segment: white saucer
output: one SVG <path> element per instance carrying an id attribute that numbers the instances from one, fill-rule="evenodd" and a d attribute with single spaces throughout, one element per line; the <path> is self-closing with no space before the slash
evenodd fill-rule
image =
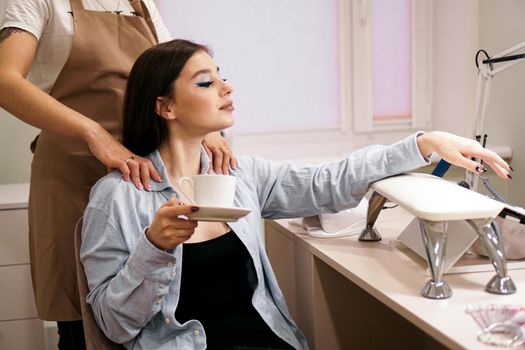
<path id="1" fill-rule="evenodd" d="M 229 207 L 219 207 L 199 206 L 199 210 L 194 213 L 186 215 L 190 220 L 207 221 L 235 222 L 240 218 L 245 216 L 251 212 L 251 209 L 247 208 Z"/>

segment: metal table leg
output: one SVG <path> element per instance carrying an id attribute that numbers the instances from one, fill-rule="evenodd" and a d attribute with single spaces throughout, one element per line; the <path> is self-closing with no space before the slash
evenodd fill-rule
<path id="1" fill-rule="evenodd" d="M 428 264 L 432 275 L 432 279 L 428 281 L 420 293 L 425 297 L 433 299 L 444 299 L 452 296 L 452 291 L 446 281 L 442 280 L 444 257 L 445 257 L 447 221 L 439 221 L 435 222 L 421 219 L 419 219 L 420 227 L 423 240 L 427 257 Z"/>
<path id="2" fill-rule="evenodd" d="M 359 237 L 359 241 L 380 241 L 382 238 L 375 228 L 373 227 L 383 206 L 387 199 L 378 193 L 374 191 L 368 203 L 367 216 L 367 222 L 366 227 L 361 233 Z"/>
<path id="3" fill-rule="evenodd" d="M 516 287 L 512 279 L 507 274 L 506 260 L 502 248 L 502 242 L 497 231 L 492 218 L 486 219 L 466 220 L 476 231 L 480 239 L 485 247 L 493 265 L 496 271 L 496 275 L 489 281 L 485 288 L 485 291 L 496 294 L 512 294 L 516 292 Z"/>

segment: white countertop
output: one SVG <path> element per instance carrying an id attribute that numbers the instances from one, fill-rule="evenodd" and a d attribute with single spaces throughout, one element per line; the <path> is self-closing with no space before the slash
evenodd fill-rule
<path id="1" fill-rule="evenodd" d="M 485 272 L 443 275 L 453 291 L 453 297 L 443 300 L 433 300 L 422 297 L 420 292 L 429 277 L 426 270 L 426 262 L 422 259 L 403 252 L 407 250 L 395 239 L 414 217 L 401 208 L 397 208 L 382 211 L 375 226 L 383 237 L 381 242 L 358 242 L 357 235 L 343 238 L 315 238 L 306 236 L 303 229 L 289 224 L 287 220 L 279 220 L 275 222 L 282 232 L 333 268 L 419 328 L 451 349 L 480 349 L 493 350 L 498 349 L 481 343 L 476 338 L 479 328 L 471 316 L 465 313 L 466 307 L 471 304 L 518 304 L 525 305 L 525 269 L 513 270 L 509 272 L 517 287 L 517 293 L 512 295 L 496 295 L 485 292 L 484 287 L 495 272 Z"/>
<path id="2" fill-rule="evenodd" d="M 0 184 L 0 210 L 14 209 L 27 208 L 27 206 L 29 195 L 29 183 L 22 183 L 18 184 Z"/>

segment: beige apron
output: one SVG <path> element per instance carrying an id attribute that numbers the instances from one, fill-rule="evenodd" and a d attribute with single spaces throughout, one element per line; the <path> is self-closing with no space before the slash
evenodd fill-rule
<path id="1" fill-rule="evenodd" d="M 92 185 L 107 172 L 105 166 L 93 157 L 83 141 L 42 131 L 34 144 L 29 205 L 29 237 L 33 287 L 39 318 L 46 320 L 80 320 L 81 316 L 77 286 L 73 242 L 75 224 L 84 211 Z M 69 57 L 49 94 L 67 106 L 98 122 L 115 137 L 119 137 L 121 122 L 123 96 L 127 79 L 132 65 L 139 55 L 157 42 L 152 22 L 145 6 L 138 0 L 130 1 L 138 16 L 127 16 L 84 9 L 81 0 L 70 0 L 74 21 L 74 37 Z"/>

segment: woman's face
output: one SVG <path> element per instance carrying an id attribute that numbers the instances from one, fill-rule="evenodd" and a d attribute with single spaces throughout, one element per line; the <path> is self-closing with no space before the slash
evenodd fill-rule
<path id="1" fill-rule="evenodd" d="M 234 109 L 233 102 L 231 98 L 231 94 L 233 90 L 232 86 L 226 83 L 219 75 L 219 69 L 210 56 L 205 51 L 198 51 L 187 61 L 179 76 L 175 82 L 175 96 L 172 103 L 175 119 L 184 130 L 192 135 L 205 135 L 212 131 L 217 131 L 230 127 L 234 121 L 233 113 Z"/>

